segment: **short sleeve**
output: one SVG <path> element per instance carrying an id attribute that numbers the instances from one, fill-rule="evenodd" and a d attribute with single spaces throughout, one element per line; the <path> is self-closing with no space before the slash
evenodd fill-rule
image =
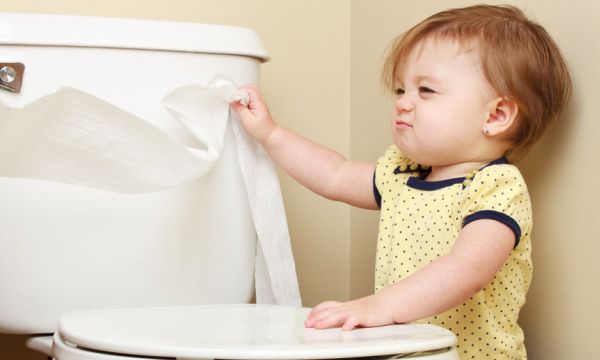
<path id="1" fill-rule="evenodd" d="M 377 162 L 373 182 L 374 195 L 378 205 L 381 209 L 381 194 L 389 190 L 390 184 L 394 169 L 398 166 L 400 155 L 399 149 L 394 144 L 385 151 L 384 155 L 379 158 Z"/>
<path id="2" fill-rule="evenodd" d="M 383 156 L 378 159 L 373 180 L 373 185 L 374 197 L 380 209 L 381 207 L 382 199 L 387 198 L 397 193 L 406 182 L 409 177 L 427 169 L 429 167 L 421 166 L 407 158 L 400 152 L 396 145 L 391 145 L 386 151 Z"/>
<path id="3" fill-rule="evenodd" d="M 462 210 L 463 227 L 471 222 L 482 219 L 489 219 L 501 222 L 512 230 L 515 236 L 515 249 L 523 238 L 528 237 L 532 227 L 531 203 L 525 182 L 519 171 L 515 166 L 507 164 L 489 166 L 476 173 L 471 182 L 465 189 L 466 193 Z"/>

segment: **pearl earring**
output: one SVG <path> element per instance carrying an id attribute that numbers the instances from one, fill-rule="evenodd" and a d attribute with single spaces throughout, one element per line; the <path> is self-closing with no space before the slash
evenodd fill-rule
<path id="1" fill-rule="evenodd" d="M 490 135 L 490 130 L 487 128 L 485 129 L 484 130 L 485 135 Z"/>

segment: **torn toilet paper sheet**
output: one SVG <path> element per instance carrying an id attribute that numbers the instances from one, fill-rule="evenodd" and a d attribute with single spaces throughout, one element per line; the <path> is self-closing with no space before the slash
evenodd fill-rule
<path id="1" fill-rule="evenodd" d="M 234 100 L 247 101 L 247 94 L 241 92 L 231 81 L 219 76 L 206 87 L 193 85 L 176 89 L 163 99 L 164 107 L 197 138 L 202 146 L 197 148 L 186 147 L 150 123 L 92 95 L 75 89 L 65 88 L 37 100 L 21 108 L 12 108 L 0 102 L 0 176 L 6 176 L 59 181 L 124 193 L 143 193 L 160 191 L 192 181 L 208 172 L 221 155 L 227 122 L 231 118 L 240 165 L 258 238 L 255 272 L 257 302 L 300 305 L 300 297 L 281 193 L 274 166 L 259 144 L 246 135 L 234 114 L 230 117 L 229 103 Z"/>
<path id="2" fill-rule="evenodd" d="M 125 193 L 140 193 L 158 191 L 190 181 L 206 173 L 218 157 L 218 149 L 210 148 L 206 150 L 187 149 L 165 133 L 139 118 L 93 96 L 74 89 L 65 88 L 35 101 L 20 109 L 14 109 L 0 103 L 0 175 L 6 176 L 59 181 Z"/>

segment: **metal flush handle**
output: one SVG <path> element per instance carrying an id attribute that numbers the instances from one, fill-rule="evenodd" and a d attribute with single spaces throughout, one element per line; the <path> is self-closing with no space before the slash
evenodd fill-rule
<path id="1" fill-rule="evenodd" d="M 24 64 L 20 63 L 0 63 L 0 88 L 7 90 L 12 92 L 19 93 L 21 88 L 25 66 Z"/>

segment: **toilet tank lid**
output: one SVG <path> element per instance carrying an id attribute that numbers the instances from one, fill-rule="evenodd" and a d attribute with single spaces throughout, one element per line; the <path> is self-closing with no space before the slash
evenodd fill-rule
<path id="1" fill-rule="evenodd" d="M 29 45 L 116 48 L 173 51 L 238 55 L 258 58 L 262 62 L 268 61 L 269 57 L 257 32 L 247 28 L 222 25 L 150 20 L 81 16 L 16 13 L 0 13 L 0 44 L 9 45 Z"/>

